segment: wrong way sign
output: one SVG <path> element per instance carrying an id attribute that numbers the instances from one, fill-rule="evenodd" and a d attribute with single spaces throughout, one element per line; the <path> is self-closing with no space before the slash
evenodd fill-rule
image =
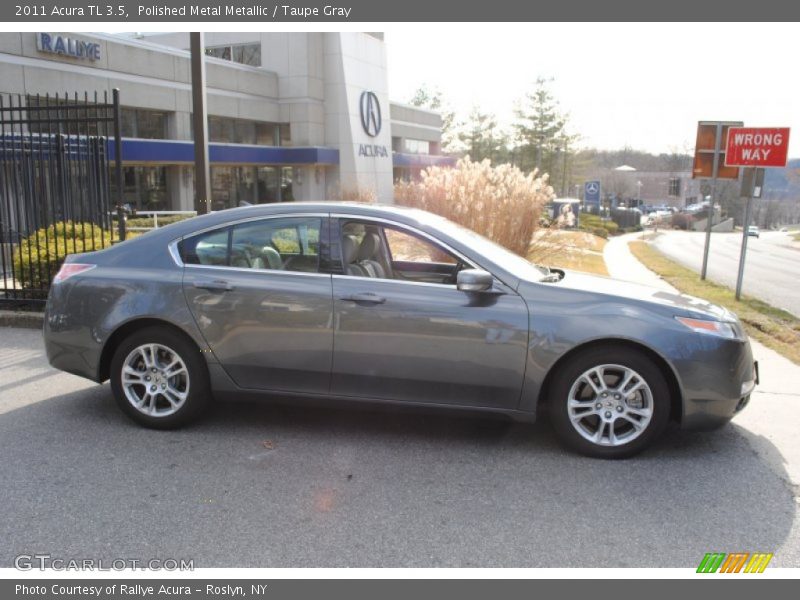
<path id="1" fill-rule="evenodd" d="M 732 127 L 728 129 L 725 159 L 725 166 L 768 167 L 786 167 L 787 160 L 790 128 L 766 128 Z"/>

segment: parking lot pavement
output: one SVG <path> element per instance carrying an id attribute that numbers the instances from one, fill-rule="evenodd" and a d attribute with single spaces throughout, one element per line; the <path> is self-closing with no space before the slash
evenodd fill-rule
<path id="1" fill-rule="evenodd" d="M 39 332 L 6 328 L 0 330 L 0 534 L 3 541 L 0 566 L 12 566 L 14 555 L 41 552 L 64 558 L 193 558 L 196 567 L 443 566 L 696 566 L 706 551 L 774 551 L 773 566 L 800 566 L 798 506 L 776 443 L 752 431 L 741 419 L 715 433 L 689 434 L 672 428 L 652 450 L 627 461 L 591 460 L 562 451 L 546 423 L 531 425 L 405 411 L 320 409 L 247 403 L 218 405 L 204 421 L 182 431 L 160 432 L 135 427 L 114 406 L 108 385 L 96 385 L 47 367 Z M 747 411 L 765 410 L 756 401 Z"/>

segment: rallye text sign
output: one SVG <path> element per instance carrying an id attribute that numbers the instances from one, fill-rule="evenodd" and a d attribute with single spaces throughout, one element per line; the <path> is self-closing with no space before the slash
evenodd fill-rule
<path id="1" fill-rule="evenodd" d="M 95 42 L 90 42 L 52 33 L 36 33 L 36 40 L 37 49 L 42 52 L 58 54 L 75 58 L 93 60 L 91 61 L 100 60 L 100 44 Z"/>
<path id="2" fill-rule="evenodd" d="M 790 128 L 767 128 L 729 127 L 728 132 L 725 159 L 725 165 L 730 166 L 763 167 L 786 167 L 787 159 Z"/>

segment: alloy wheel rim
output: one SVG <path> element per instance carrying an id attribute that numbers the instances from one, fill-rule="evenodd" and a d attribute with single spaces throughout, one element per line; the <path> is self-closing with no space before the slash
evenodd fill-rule
<path id="1" fill-rule="evenodd" d="M 190 381 L 188 370 L 182 358 L 173 350 L 165 345 L 152 343 L 138 346 L 130 352 L 123 363 L 121 377 L 122 387 L 126 398 L 135 409 L 143 414 L 153 417 L 165 417 L 173 414 L 181 408 L 188 397 Z"/>
<path id="2" fill-rule="evenodd" d="M 603 364 L 588 369 L 577 378 L 571 387 L 567 401 L 569 419 L 572 426 L 583 438 L 596 445 L 613 447 L 627 444 L 641 436 L 647 428 L 653 416 L 653 397 L 651 389 L 645 379 L 634 370 L 623 365 L 611 364 Z"/>

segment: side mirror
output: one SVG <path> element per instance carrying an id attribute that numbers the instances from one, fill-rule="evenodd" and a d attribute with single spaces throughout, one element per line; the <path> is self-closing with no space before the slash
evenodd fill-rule
<path id="1" fill-rule="evenodd" d="M 483 270 L 477 269 L 466 269 L 458 272 L 457 277 L 457 290 L 465 292 L 482 292 L 491 289 L 493 285 L 493 278 L 491 274 Z"/>

